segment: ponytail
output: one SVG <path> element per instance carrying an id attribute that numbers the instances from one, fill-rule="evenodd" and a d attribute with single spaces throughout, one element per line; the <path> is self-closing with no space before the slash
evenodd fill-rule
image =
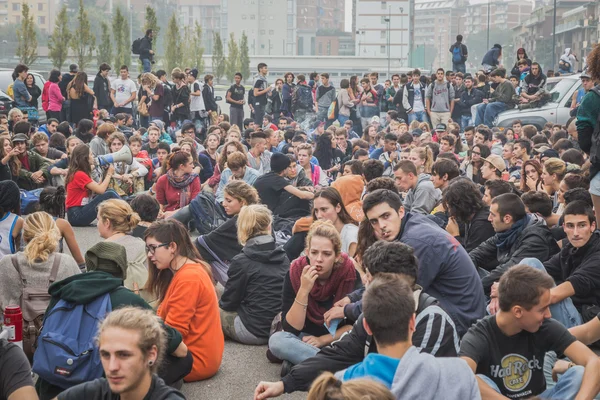
<path id="1" fill-rule="evenodd" d="M 273 220 L 271 211 L 265 206 L 261 204 L 255 204 L 242 207 L 238 217 L 237 226 L 237 232 L 238 240 L 241 245 L 245 245 L 247 241 L 253 237 L 261 235 L 271 235 L 271 230 L 272 220 Z"/>
<path id="2" fill-rule="evenodd" d="M 57 250 L 60 237 L 60 232 L 53 218 L 47 212 L 36 212 L 26 217 L 23 232 L 23 240 L 27 243 L 24 252 L 25 257 L 29 263 L 33 263 L 37 261 L 47 261 L 50 255 Z"/>

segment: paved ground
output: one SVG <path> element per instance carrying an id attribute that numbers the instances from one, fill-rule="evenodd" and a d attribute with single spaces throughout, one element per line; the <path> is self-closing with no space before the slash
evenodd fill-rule
<path id="1" fill-rule="evenodd" d="M 210 380 L 194 383 L 184 384 L 183 392 L 188 399 L 217 400 L 234 400 L 251 399 L 257 383 L 262 380 L 275 381 L 279 379 L 280 365 L 269 363 L 265 356 L 266 346 L 246 346 L 230 341 L 225 342 L 225 351 L 221 367 L 217 375 Z M 96 228 L 74 228 L 76 237 L 83 254 L 88 249 L 100 240 Z M 290 400 L 297 400 L 306 398 L 306 393 L 296 393 L 292 395 L 282 396 L 281 399 Z M 64 251 L 68 251 L 66 245 Z"/>

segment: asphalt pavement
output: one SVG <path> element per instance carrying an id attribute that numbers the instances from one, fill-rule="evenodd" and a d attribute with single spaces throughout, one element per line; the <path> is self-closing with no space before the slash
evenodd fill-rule
<path id="1" fill-rule="evenodd" d="M 251 346 L 243 345 L 227 340 L 225 344 L 225 351 L 219 372 L 211 379 L 204 381 L 184 384 L 182 391 L 187 399 L 200 400 L 237 400 L 252 399 L 255 386 L 261 381 L 279 381 L 280 364 L 270 364 L 265 355 L 267 346 Z M 83 254 L 92 246 L 101 240 L 95 227 L 87 228 L 74 228 L 76 238 Z M 306 399 L 306 393 L 299 393 L 281 396 L 280 399 L 289 400 Z M 65 246 L 65 250 L 67 253 L 69 247 Z"/>

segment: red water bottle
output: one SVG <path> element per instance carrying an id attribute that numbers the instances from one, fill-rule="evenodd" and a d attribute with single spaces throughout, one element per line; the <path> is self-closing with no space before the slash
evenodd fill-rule
<path id="1" fill-rule="evenodd" d="M 4 315 L 4 324 L 5 328 L 9 331 L 8 341 L 16 344 L 23 349 L 23 317 L 21 309 L 18 305 L 10 305 L 5 308 Z"/>

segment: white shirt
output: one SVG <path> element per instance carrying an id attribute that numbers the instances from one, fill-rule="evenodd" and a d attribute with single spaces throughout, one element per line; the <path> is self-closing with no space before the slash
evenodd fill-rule
<path id="1" fill-rule="evenodd" d="M 130 79 L 123 80 L 119 78 L 112 82 L 111 89 L 115 90 L 115 99 L 116 103 L 121 104 L 128 100 L 134 92 L 137 92 L 137 87 L 135 83 Z M 132 103 L 130 102 L 122 106 L 124 108 L 132 108 Z"/>

